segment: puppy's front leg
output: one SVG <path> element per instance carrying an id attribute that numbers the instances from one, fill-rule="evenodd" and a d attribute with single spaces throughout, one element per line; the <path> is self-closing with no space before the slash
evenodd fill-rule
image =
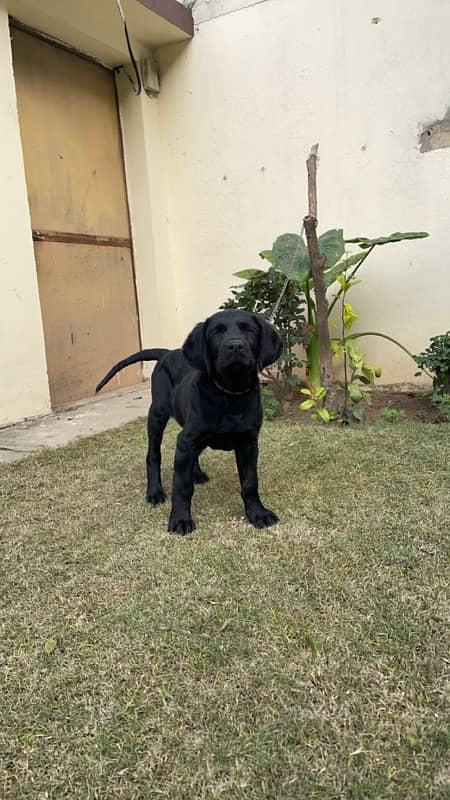
<path id="1" fill-rule="evenodd" d="M 200 453 L 203 448 L 198 441 L 181 431 L 177 438 L 174 466 L 174 473 L 172 495 L 172 508 L 168 525 L 168 532 L 184 535 L 195 530 L 195 523 L 191 514 L 191 502 L 194 489 L 194 467 Z"/>
<path id="2" fill-rule="evenodd" d="M 241 484 L 241 494 L 244 504 L 247 517 L 251 524 L 258 528 L 268 527 L 277 523 L 278 519 L 275 513 L 264 507 L 259 496 L 258 487 L 257 462 L 258 458 L 258 443 L 256 438 L 251 438 L 235 449 L 236 461 Z"/>

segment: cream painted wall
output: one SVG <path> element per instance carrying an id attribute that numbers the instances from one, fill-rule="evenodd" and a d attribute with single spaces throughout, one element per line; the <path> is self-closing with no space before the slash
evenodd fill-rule
<path id="1" fill-rule="evenodd" d="M 342 224 L 348 235 L 380 235 L 396 230 L 428 230 L 432 238 L 379 249 L 352 295 L 363 329 L 385 330 L 416 352 L 426 346 L 430 336 L 450 329 L 450 270 L 446 259 L 450 248 L 450 150 L 440 150 L 422 154 L 418 148 L 418 134 L 423 124 L 444 116 L 450 103 L 449 0 L 434 0 L 432 10 L 420 0 L 394 4 L 389 0 L 330 0 L 312 5 L 293 0 L 265 0 L 236 10 L 239 0 L 214 0 L 220 16 L 206 15 L 207 0 L 199 0 L 193 9 L 198 24 L 191 44 L 160 49 L 157 53 L 161 68 L 160 114 L 168 194 L 169 231 L 183 334 L 195 322 L 216 309 L 228 293 L 234 270 L 263 264 L 256 254 L 280 233 L 297 230 L 306 208 L 305 160 L 312 142 L 320 142 L 319 199 L 319 225 L 322 230 Z M 415 367 L 404 354 L 374 338 L 364 344 L 368 359 L 382 363 L 384 382 L 412 381 Z"/>
<path id="2" fill-rule="evenodd" d="M 30 221 L 13 78 L 8 19 L 4 1 L 0 0 L 0 129 L 1 133 L 0 164 L 0 295 L 2 303 L 0 318 L 0 426 L 28 417 L 48 413 L 50 405 L 43 334 Z"/>
<path id="3" fill-rule="evenodd" d="M 157 98 L 148 98 L 143 92 L 138 98 L 134 95 L 126 75 L 120 72 L 116 79 L 124 147 L 124 156 L 134 251 L 134 260 L 141 332 L 143 347 L 176 347 L 179 343 L 178 315 L 170 253 L 164 176 L 162 170 L 159 106 Z M 151 369 L 151 365 L 146 365 L 147 374 Z"/>

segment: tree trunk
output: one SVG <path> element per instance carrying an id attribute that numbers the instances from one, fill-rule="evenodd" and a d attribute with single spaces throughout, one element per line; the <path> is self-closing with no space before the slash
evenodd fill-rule
<path id="1" fill-rule="evenodd" d="M 332 371 L 330 337 L 328 323 L 328 304 L 326 296 L 326 290 L 323 273 L 326 258 L 321 254 L 317 236 L 317 186 L 316 181 L 318 145 L 314 145 L 307 160 L 309 213 L 304 219 L 304 225 L 310 259 L 316 306 L 316 323 L 319 343 L 320 365 L 320 377 L 321 385 L 327 390 L 326 405 L 329 411 L 333 412 L 337 411 L 337 396 Z"/>

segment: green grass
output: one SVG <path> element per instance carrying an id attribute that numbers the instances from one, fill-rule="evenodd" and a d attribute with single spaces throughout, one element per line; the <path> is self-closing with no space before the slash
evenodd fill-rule
<path id="1" fill-rule="evenodd" d="M 327 430 L 277 422 L 266 424 L 261 439 L 260 489 L 265 502 L 281 515 L 281 525 L 257 532 L 244 521 L 232 454 L 205 452 L 202 462 L 212 481 L 196 490 L 193 508 L 198 530 L 192 537 L 179 538 L 166 534 L 168 506 L 153 511 L 144 504 L 145 423 L 141 421 L 57 451 L 48 451 L 0 470 L 1 591 L 0 696 L 0 797 L 44 799 L 191 798 L 326 800 L 420 800 L 449 797 L 449 599 L 450 439 L 448 426 L 407 425 L 346 430 Z M 169 488 L 176 430 L 170 427 L 163 449 L 165 484 Z"/>

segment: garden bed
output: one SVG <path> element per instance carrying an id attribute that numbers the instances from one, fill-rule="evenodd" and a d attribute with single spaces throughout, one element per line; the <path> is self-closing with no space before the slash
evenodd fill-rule
<path id="1" fill-rule="evenodd" d="M 392 415 L 391 422 L 393 424 L 406 421 L 424 423 L 443 423 L 447 421 L 432 404 L 430 398 L 430 391 L 416 388 L 409 388 L 390 386 L 373 388 L 370 393 L 371 399 L 371 406 L 366 403 L 362 404 L 366 416 L 364 424 L 373 424 L 381 421 L 389 423 L 390 421 L 384 413 L 385 409 L 393 410 L 400 413 Z M 281 402 L 281 418 L 292 419 L 301 424 L 323 424 L 311 419 L 310 413 L 300 410 L 298 405 L 305 398 L 298 393 L 293 392 L 288 397 L 284 397 Z"/>

